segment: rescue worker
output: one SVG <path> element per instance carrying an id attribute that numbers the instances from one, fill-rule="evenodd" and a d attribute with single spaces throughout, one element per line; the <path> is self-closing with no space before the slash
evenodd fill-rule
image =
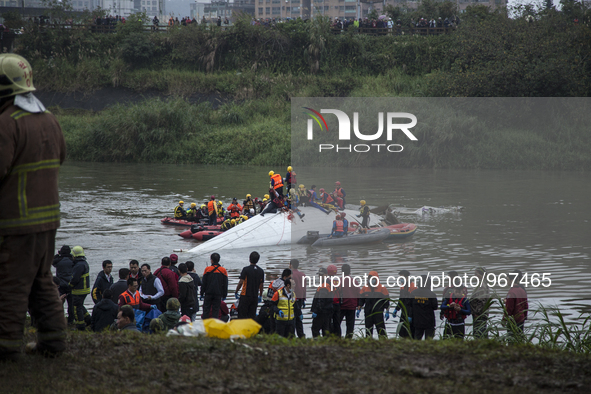
<path id="1" fill-rule="evenodd" d="M 234 219 L 227 219 L 222 223 L 221 228 L 222 231 L 226 231 L 235 226 L 236 224 L 236 220 Z"/>
<path id="2" fill-rule="evenodd" d="M 270 180 L 271 178 L 270 184 L 271 188 L 273 188 L 279 195 L 283 195 L 283 182 L 282 178 L 280 174 L 275 174 L 274 171 L 270 171 L 269 174 Z"/>
<path id="3" fill-rule="evenodd" d="M 197 214 L 198 211 L 196 203 L 191 203 L 190 209 L 186 212 L 188 222 L 189 221 L 196 222 L 198 221 Z"/>
<path id="4" fill-rule="evenodd" d="M 216 204 L 215 197 L 213 194 L 210 198 L 210 200 L 207 205 L 208 215 L 209 221 L 208 225 L 216 225 L 217 223 L 217 208 Z"/>
<path id="5" fill-rule="evenodd" d="M 251 208 L 252 209 L 255 209 L 255 205 L 253 200 L 252 199 L 251 194 L 247 194 L 246 196 L 246 200 L 243 201 L 243 213 L 246 214 L 250 213 Z"/>
<path id="6" fill-rule="evenodd" d="M 187 218 L 187 214 L 183 207 L 184 203 L 185 202 L 181 200 L 178 204 L 174 211 L 174 218 L 177 219 L 185 219 Z"/>
<path id="7" fill-rule="evenodd" d="M 200 222 L 200 221 L 205 219 L 209 221 L 209 216 L 206 204 L 202 204 L 199 211 L 197 213 L 197 221 Z"/>
<path id="8" fill-rule="evenodd" d="M 270 193 L 273 197 L 273 199 L 266 205 L 264 210 L 259 214 L 263 217 L 265 213 L 277 213 L 278 210 L 282 210 L 285 206 L 285 199 L 283 195 L 279 194 L 276 190 L 272 189 L 270 189 Z"/>
<path id="9" fill-rule="evenodd" d="M 341 208 L 344 208 L 344 206 L 346 203 L 345 199 L 346 195 L 345 191 L 342 189 L 340 181 L 336 181 L 335 184 L 335 189 L 333 193 L 334 194 L 340 199 L 342 200 L 342 203 Z"/>
<path id="10" fill-rule="evenodd" d="M 31 92 L 35 90 L 32 69 L 27 60 L 17 54 L 0 54 L 0 252 L 1 259 L 0 292 L 0 361 L 19 361 L 27 308 L 36 323 L 37 333 L 37 343 L 30 347 L 31 351 L 47 354 L 56 354 L 64 351 L 66 323 L 62 304 L 57 294 L 51 271 L 56 230 L 59 226 L 58 170 L 66 155 L 64 137 L 56 119 Z M 26 180 L 26 188 L 18 187 L 22 180 Z"/>
<path id="11" fill-rule="evenodd" d="M 236 224 L 240 224 L 246 221 L 247 219 L 248 221 L 248 216 L 242 215 L 241 214 L 237 220 L 236 219 Z"/>
<path id="12" fill-rule="evenodd" d="M 386 322 L 389 318 L 389 293 L 386 287 L 379 283 L 379 274 L 375 271 L 370 271 L 367 285 L 360 290 L 360 295 L 357 314 L 359 318 L 361 308 L 364 307 L 366 337 L 372 337 L 373 333 L 373 328 L 375 325 L 379 338 L 387 338 L 387 334 L 385 329 L 384 312 Z"/>
<path id="13" fill-rule="evenodd" d="M 217 217 L 223 218 L 225 215 L 225 209 L 224 209 L 222 201 L 218 201 L 217 213 Z"/>
<path id="14" fill-rule="evenodd" d="M 439 307 L 436 294 L 431 289 L 431 284 L 427 275 L 421 275 L 421 286 L 412 292 L 412 295 L 410 315 L 414 330 L 413 338 L 420 341 L 424 336 L 426 340 L 434 337 L 436 324 L 435 312 Z"/>
<path id="15" fill-rule="evenodd" d="M 272 299 L 275 322 L 275 329 L 277 334 L 283 337 L 288 338 L 293 337 L 295 333 L 295 316 L 296 318 L 295 303 L 296 299 L 295 294 L 292 290 L 292 279 L 288 279 L 284 281 L 284 286 L 279 288 L 274 294 Z M 303 315 L 300 313 L 298 318 L 302 319 Z"/>
<path id="16" fill-rule="evenodd" d="M 298 205 L 305 206 L 309 200 L 308 192 L 305 188 L 305 185 L 301 184 L 300 184 L 297 191 L 298 199 Z"/>
<path id="17" fill-rule="evenodd" d="M 234 219 L 238 219 L 242 210 L 242 206 L 237 202 L 237 198 L 235 197 L 234 197 L 231 204 L 227 207 L 227 211 L 231 212 L 230 213 L 230 217 Z"/>
<path id="18" fill-rule="evenodd" d="M 90 294 L 90 287 L 89 268 L 83 248 L 80 246 L 76 246 L 72 248 L 72 254 L 74 258 L 73 274 L 69 286 L 71 290 L 74 308 L 74 314 L 75 318 L 74 323 L 78 330 L 85 330 L 87 325 L 90 325 L 90 315 L 84 306 L 84 302 L 87 295 Z"/>
<path id="19" fill-rule="evenodd" d="M 360 214 L 356 216 L 358 217 L 362 217 L 363 219 L 361 225 L 362 228 L 369 228 L 370 209 L 369 208 L 366 204 L 366 200 L 361 200 L 360 203 L 361 207 L 360 208 Z"/>
<path id="20" fill-rule="evenodd" d="M 323 336 L 325 337 L 329 335 L 330 321 L 333 309 L 333 297 L 331 289 L 331 284 L 325 282 L 325 278 L 328 276 L 328 272 L 326 268 L 320 268 L 318 272 L 321 285 L 318 287 L 314 297 L 310 311 L 312 312 L 312 336 L 315 338 L 319 336 L 321 331 Z"/>
<path id="21" fill-rule="evenodd" d="M 340 284 L 338 279 L 334 278 L 332 284 L 333 299 L 332 312 L 331 316 L 329 319 L 329 330 L 331 334 L 336 336 L 340 338 L 342 336 L 341 323 L 341 304 L 342 296 Z M 327 268 L 327 272 L 330 277 L 335 277 L 337 274 L 337 268 L 334 264 L 330 264 Z"/>
<path id="22" fill-rule="evenodd" d="M 341 219 L 343 222 L 343 227 L 344 235 L 347 236 L 348 234 L 349 227 L 349 223 L 347 219 L 344 217 L 346 217 L 346 213 L 345 212 L 341 212 L 340 215 L 341 215 Z"/>
<path id="23" fill-rule="evenodd" d="M 399 327 L 399 336 L 402 338 L 414 338 L 414 328 L 411 311 L 413 298 L 412 294 L 416 289 L 415 284 L 410 281 L 410 272 L 407 270 L 401 270 L 398 275 L 405 278 L 404 286 L 400 287 L 399 300 L 393 315 L 396 318 L 398 311 L 401 311 Z"/>
<path id="24" fill-rule="evenodd" d="M 287 186 L 287 190 L 290 190 L 296 184 L 297 184 L 295 171 L 294 173 L 293 170 L 292 166 L 288 166 L 287 169 L 287 173 L 285 178 L 285 182 Z"/>
<path id="25" fill-rule="evenodd" d="M 307 204 L 320 210 L 328 215 L 331 211 L 325 209 L 321 206 L 316 203 L 316 200 L 320 200 L 320 199 L 317 195 L 316 190 L 315 192 L 316 185 L 312 185 L 311 189 L 309 190 L 308 191 L 308 200 Z"/>
<path id="26" fill-rule="evenodd" d="M 322 202 L 321 204 L 325 209 L 330 210 L 334 210 L 336 209 L 335 204 L 335 202 L 332 196 L 327 193 L 326 193 L 324 188 L 322 188 L 318 191 L 320 191 L 320 198 Z"/>
<path id="27" fill-rule="evenodd" d="M 288 205 L 288 209 L 290 209 L 297 214 L 302 221 L 305 215 L 305 214 L 300 213 L 302 212 L 298 209 L 298 195 L 295 190 L 295 189 L 291 188 L 289 191 L 287 203 Z"/>
<path id="28" fill-rule="evenodd" d="M 181 314 L 190 317 L 191 321 L 195 320 L 197 309 L 197 297 L 196 284 L 191 275 L 189 275 L 187 266 L 185 263 L 181 263 L 178 268 L 179 268 L 180 277 L 179 282 L 179 297 L 178 299 L 181 305 Z"/>
<path id="29" fill-rule="evenodd" d="M 465 296 L 463 285 L 452 288 L 449 298 L 443 298 L 441 308 L 446 319 L 446 323 L 444 331 L 444 338 L 454 338 L 463 339 L 465 335 L 465 320 L 467 316 L 471 314 L 471 310 L 468 298 Z"/>
<path id="30" fill-rule="evenodd" d="M 335 220 L 333 221 L 333 225 L 331 233 L 329 237 L 327 238 L 340 238 L 344 236 L 345 235 L 344 228 L 344 223 L 340 214 L 337 214 Z"/>
<path id="31" fill-rule="evenodd" d="M 221 301 L 226 299 L 228 290 L 228 277 L 226 269 L 219 264 L 220 256 L 218 253 L 213 253 L 210 257 L 211 265 L 205 268 L 202 278 L 201 296 L 203 301 L 203 319 L 211 317 L 217 317 L 220 311 Z"/>
<path id="32" fill-rule="evenodd" d="M 139 283 L 137 278 L 129 277 L 127 281 L 128 286 L 127 290 L 120 295 L 118 299 L 118 304 L 119 308 L 125 305 L 130 305 L 134 309 L 138 309 L 146 312 L 152 309 L 156 309 L 158 307 L 155 305 L 151 305 L 143 302 L 141 298 L 140 292 L 138 291 Z"/>

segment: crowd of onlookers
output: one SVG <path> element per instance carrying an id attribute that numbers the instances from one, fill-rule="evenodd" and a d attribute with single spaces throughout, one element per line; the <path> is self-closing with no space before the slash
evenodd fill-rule
<path id="1" fill-rule="evenodd" d="M 357 318 L 364 314 L 363 324 L 365 335 L 371 337 L 375 328 L 379 337 L 387 337 L 385 322 L 391 317 L 399 317 L 397 336 L 420 340 L 434 337 L 437 323 L 437 314 L 445 322 L 444 337 L 461 338 L 465 336 L 466 318 L 471 315 L 473 319 L 473 335 L 477 338 L 487 338 L 489 309 L 492 302 L 491 293 L 484 279 L 486 273 L 483 268 L 476 268 L 474 275 L 479 278 L 480 285 L 470 293 L 456 271 L 448 272 L 449 283 L 440 299 L 432 290 L 428 276 L 414 277 L 405 269 L 398 273 L 404 284 L 394 295 L 381 283 L 379 274 L 374 269 L 365 275 L 365 283 L 356 284 L 349 265 L 345 263 L 338 267 L 332 263 L 309 277 L 301 270 L 299 259 L 292 259 L 280 275 L 266 274 L 258 265 L 260 254 L 254 251 L 249 256 L 249 265 L 242 269 L 234 293 L 235 300 L 230 309 L 225 301 L 230 293 L 228 273 L 220 262 L 220 255 L 214 252 L 210 257 L 210 263 L 199 277 L 191 260 L 181 264 L 176 253 L 162 258 L 158 268 L 131 259 L 129 266 L 118 270 L 118 281 L 112 277 L 113 263 L 109 260 L 103 261 L 102 267 L 91 288 L 89 267 L 82 247 L 64 245 L 55 257 L 53 264 L 56 270 L 54 280 L 62 301 L 68 303 L 68 322 L 78 330 L 90 330 L 98 332 L 106 329 L 149 332 L 165 332 L 180 325 L 193 322 L 200 311 L 202 319 L 215 318 L 228 322 L 233 314 L 238 319 L 252 319 L 261 325 L 261 332 L 289 337 L 305 338 L 303 312 L 309 295 L 313 295 L 308 305 L 312 319 L 311 331 L 313 337 L 332 335 L 353 338 Z M 528 310 L 527 293 L 521 282 L 521 272 L 517 276 L 505 299 L 504 320 L 514 323 L 513 333 L 522 333 Z M 95 304 L 91 314 L 85 309 L 85 299 L 90 294 Z M 346 330 L 340 329 L 344 321 Z M 392 298 L 399 298 L 392 305 Z"/>

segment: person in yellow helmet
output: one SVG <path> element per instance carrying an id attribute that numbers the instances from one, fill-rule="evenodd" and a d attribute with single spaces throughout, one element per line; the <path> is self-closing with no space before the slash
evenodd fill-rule
<path id="1" fill-rule="evenodd" d="M 249 213 L 251 209 L 255 209 L 255 213 L 256 211 L 256 207 L 251 195 L 252 194 L 247 194 L 246 196 L 246 200 L 243 201 L 243 211 L 245 214 Z"/>
<path id="2" fill-rule="evenodd" d="M 19 361 L 27 309 L 36 323 L 37 343 L 30 350 L 49 355 L 54 355 L 63 352 L 66 347 L 66 323 L 63 307 L 54 283 L 51 268 L 56 231 L 60 224 L 60 209 L 58 187 L 58 175 L 60 166 L 66 158 L 66 145 L 61 128 L 57 120 L 32 93 L 34 89 L 32 68 L 26 59 L 18 55 L 4 53 L 0 55 L 0 263 L 2 274 L 2 285 L 0 291 L 0 361 Z"/>
<path id="3" fill-rule="evenodd" d="M 217 214 L 218 217 L 222 217 L 223 218 L 225 214 L 225 207 L 224 209 L 222 201 L 218 201 Z"/>
<path id="4" fill-rule="evenodd" d="M 189 209 L 187 211 L 187 220 L 193 222 L 198 221 L 197 218 L 197 213 L 198 209 L 196 205 L 196 203 L 191 203 L 191 205 Z"/>
<path id="5" fill-rule="evenodd" d="M 304 184 L 300 184 L 297 191 L 298 203 L 298 205 L 302 206 L 306 206 L 306 204 L 309 200 L 309 196 Z"/>
<path id="6" fill-rule="evenodd" d="M 297 184 L 295 171 L 294 173 L 292 166 L 288 166 L 287 169 L 287 173 L 285 178 L 285 182 L 287 186 L 287 191 L 289 191 Z"/>
<path id="7" fill-rule="evenodd" d="M 275 190 L 279 195 L 283 196 L 283 179 L 280 174 L 276 174 L 272 171 L 270 171 L 269 174 L 271 180 L 270 183 L 271 188 Z"/>
<path id="8" fill-rule="evenodd" d="M 187 213 L 183 207 L 184 203 L 185 202 L 181 200 L 178 204 L 174 211 L 174 218 L 177 219 L 183 219 L 183 220 L 187 219 Z"/>
<path id="9" fill-rule="evenodd" d="M 236 220 L 234 219 L 227 219 L 222 223 L 221 228 L 222 231 L 226 231 L 235 226 L 236 224 Z"/>
<path id="10" fill-rule="evenodd" d="M 366 200 L 361 200 L 360 203 L 361 207 L 360 208 L 360 214 L 355 216 L 359 217 L 363 218 L 361 226 L 364 228 L 369 228 L 370 209 L 369 208 L 366 204 Z"/>

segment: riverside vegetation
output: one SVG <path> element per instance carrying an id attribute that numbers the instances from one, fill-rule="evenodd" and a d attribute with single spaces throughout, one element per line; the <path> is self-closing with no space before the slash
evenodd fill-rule
<path id="1" fill-rule="evenodd" d="M 30 26 L 18 41 L 18 52 L 30 60 L 36 72 L 36 84 L 41 90 L 91 92 L 106 86 L 126 88 L 139 93 L 157 90 L 163 97 L 129 105 L 115 105 L 99 113 L 54 109 L 63 125 L 70 159 L 98 161 L 275 165 L 291 162 L 290 101 L 292 97 L 586 97 L 591 91 L 591 30 L 588 24 L 588 10 L 574 1 L 563 0 L 562 13 L 552 9 L 517 8 L 510 19 L 506 10 L 491 11 L 483 6 L 468 7 L 456 32 L 440 36 L 368 36 L 351 33 L 331 34 L 327 20 L 319 17 L 307 22 L 297 20 L 271 27 L 251 26 L 247 17 L 239 19 L 231 29 L 224 30 L 198 25 L 171 29 L 165 33 L 144 32 L 146 15 L 133 15 L 112 34 L 96 34 L 89 30 L 57 29 Z M 441 128 L 434 137 L 426 132 L 410 153 L 391 155 L 389 166 L 424 168 L 473 168 L 591 170 L 591 138 L 582 121 L 568 129 L 568 138 L 557 136 L 552 128 L 502 130 L 480 126 L 477 133 L 459 132 L 451 125 Z M 426 17 L 454 12 L 453 4 L 424 0 L 414 14 L 390 7 L 389 13 L 406 21 L 416 14 Z M 186 99 L 196 93 L 221 95 L 224 104 L 216 108 L 209 103 L 193 105 Z M 349 165 L 378 165 L 371 160 L 350 155 Z M 460 123 L 470 122 L 470 115 L 466 114 Z M 577 26 L 572 22 L 576 16 L 581 21 Z"/>

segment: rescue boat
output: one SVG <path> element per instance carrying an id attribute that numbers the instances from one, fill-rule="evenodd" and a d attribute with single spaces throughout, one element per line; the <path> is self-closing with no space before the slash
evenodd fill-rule
<path id="1" fill-rule="evenodd" d="M 198 223 L 181 219 L 177 219 L 169 217 L 165 217 L 164 219 L 161 219 L 161 223 L 165 225 L 170 225 L 185 226 L 189 227 Z M 223 222 L 223 218 L 217 218 L 217 223 L 220 224 Z M 203 221 L 206 223 L 200 222 L 204 225 L 207 225 L 207 221 Z"/>

